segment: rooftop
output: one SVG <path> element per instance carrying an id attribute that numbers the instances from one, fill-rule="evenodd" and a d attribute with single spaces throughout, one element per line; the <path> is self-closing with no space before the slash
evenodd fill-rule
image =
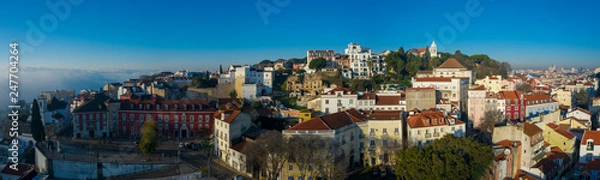
<path id="1" fill-rule="evenodd" d="M 466 68 L 461 64 L 456 60 L 457 59 L 452 58 L 451 58 L 447 60 L 439 66 L 436 68 Z"/>
<path id="2" fill-rule="evenodd" d="M 583 137 L 581 141 L 581 145 L 585 145 L 587 144 L 587 140 L 591 139 L 594 140 L 594 144 L 596 145 L 600 145 L 600 131 L 586 130 L 583 135 Z"/>

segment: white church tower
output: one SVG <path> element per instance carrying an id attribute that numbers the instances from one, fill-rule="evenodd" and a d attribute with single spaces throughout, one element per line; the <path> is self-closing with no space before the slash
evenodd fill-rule
<path id="1" fill-rule="evenodd" d="M 429 49 L 429 50 L 431 57 L 439 57 L 438 54 L 437 47 L 434 40 L 433 42 L 432 40 L 432 43 Z"/>

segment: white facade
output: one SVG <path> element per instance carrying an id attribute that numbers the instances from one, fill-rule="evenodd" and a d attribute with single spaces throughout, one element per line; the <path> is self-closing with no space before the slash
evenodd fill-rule
<path id="1" fill-rule="evenodd" d="M 469 80 L 468 78 L 454 77 L 453 78 L 447 77 L 437 77 L 415 78 L 413 77 L 411 81 L 413 87 L 432 87 L 441 92 L 441 98 L 445 99 L 449 99 L 451 101 L 457 101 L 459 105 L 459 108 L 461 108 L 462 104 L 467 105 L 468 94 Z"/>
<path id="2" fill-rule="evenodd" d="M 349 55 L 350 65 L 350 69 L 352 73 L 352 75 L 348 78 L 355 78 L 364 79 L 369 78 L 369 74 L 371 73 L 370 69 L 367 65 L 367 60 L 368 62 L 371 58 L 371 53 L 372 55 L 371 49 L 367 48 L 361 48 L 360 44 L 354 43 L 349 43 L 347 49 L 345 49 L 345 54 Z"/>
<path id="3" fill-rule="evenodd" d="M 357 93 L 348 89 L 344 88 L 337 88 L 324 93 L 321 96 L 321 111 L 327 114 L 345 111 L 345 110 L 353 108 L 357 108 Z"/>
<path id="4" fill-rule="evenodd" d="M 220 115 L 215 115 L 214 130 L 214 141 L 214 145 L 215 153 L 219 158 L 225 162 L 230 166 L 232 166 L 232 156 L 230 148 L 233 144 L 232 145 L 232 140 L 236 139 L 241 137 L 243 132 L 247 130 L 252 126 L 251 119 L 250 115 L 243 113 L 238 110 L 234 110 L 236 111 L 221 112 Z"/>
<path id="5" fill-rule="evenodd" d="M 597 138 L 600 137 L 600 131 L 592 131 L 588 130 L 586 131 L 585 131 L 582 139 L 580 144 L 579 153 L 580 158 L 579 159 L 579 163 L 586 163 L 593 159 L 600 159 L 600 139 Z"/>
<path id="6" fill-rule="evenodd" d="M 591 120 L 591 113 L 586 110 L 579 108 L 578 108 L 571 111 L 566 114 L 566 118 L 574 117 L 580 120 Z"/>

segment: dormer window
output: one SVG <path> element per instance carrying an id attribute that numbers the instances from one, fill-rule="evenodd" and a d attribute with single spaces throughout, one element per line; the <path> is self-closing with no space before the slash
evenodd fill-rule
<path id="1" fill-rule="evenodd" d="M 591 140 L 587 140 L 587 148 L 585 148 L 589 151 L 593 151 L 594 149 L 594 141 L 590 139 Z"/>

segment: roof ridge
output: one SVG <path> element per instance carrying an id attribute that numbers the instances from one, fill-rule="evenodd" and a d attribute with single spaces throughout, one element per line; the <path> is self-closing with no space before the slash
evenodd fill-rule
<path id="1" fill-rule="evenodd" d="M 320 115 L 319 117 L 317 117 L 318 120 L 324 124 L 327 128 L 331 130 L 332 129 L 321 117 Z"/>

